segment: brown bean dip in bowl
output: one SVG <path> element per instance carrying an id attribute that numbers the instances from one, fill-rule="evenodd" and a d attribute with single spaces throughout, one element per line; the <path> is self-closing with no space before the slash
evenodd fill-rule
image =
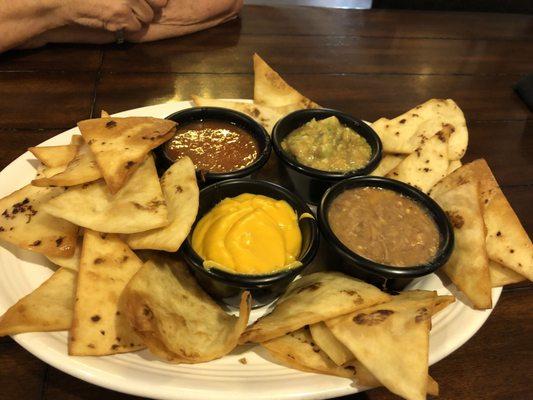
<path id="1" fill-rule="evenodd" d="M 447 261 L 453 249 L 453 232 L 445 213 L 431 198 L 412 186 L 390 179 L 378 177 L 355 177 L 340 182 L 329 189 L 324 195 L 318 210 L 318 221 L 332 259 L 332 264 L 347 273 L 389 290 L 398 290 L 404 287 L 414 278 L 432 273 Z"/>

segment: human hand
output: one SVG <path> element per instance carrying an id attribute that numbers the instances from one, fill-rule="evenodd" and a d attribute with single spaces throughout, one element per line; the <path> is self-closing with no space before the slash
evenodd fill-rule
<path id="1" fill-rule="evenodd" d="M 132 32 L 141 30 L 144 24 L 150 23 L 154 17 L 154 10 L 158 10 L 166 5 L 167 0 L 65 0 L 62 4 L 61 13 L 68 24 L 76 24 L 91 28 L 102 29 L 113 32 L 124 29 L 123 30 Z"/>

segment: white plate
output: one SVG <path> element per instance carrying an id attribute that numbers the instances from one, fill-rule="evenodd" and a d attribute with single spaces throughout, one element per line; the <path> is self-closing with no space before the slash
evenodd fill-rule
<path id="1" fill-rule="evenodd" d="M 250 399 L 322 399 L 355 393 L 361 390 L 348 379 L 301 372 L 283 367 L 270 361 L 266 353 L 257 346 L 242 346 L 224 358 L 207 363 L 194 365 L 174 365 L 159 361 L 147 351 L 102 357 L 71 357 L 67 355 L 67 332 L 50 333 L 30 333 L 13 336 L 18 343 L 41 360 L 73 376 L 97 385 L 129 394 L 161 399 Z M 42 256 L 8 246 L 0 248 L 0 314 L 22 297 L 32 291 L 52 273 L 51 266 Z M 434 318 L 431 334 L 429 362 L 433 364 L 450 354 L 473 336 L 490 315 L 491 310 L 475 311 L 461 301 L 457 301 Z M 26 152 L 0 172 L 0 198 L 28 183 L 35 175 L 33 156 Z M 119 113 L 118 116 L 151 116 L 164 118 L 171 113 L 191 106 L 191 102 L 180 102 L 144 107 Z M 418 280 L 412 284 L 412 288 L 438 290 L 439 294 L 450 293 L 437 276 L 431 275 Z M 68 144 L 71 135 L 80 132 L 75 128 L 47 140 L 43 145 L 55 145 Z M 501 287 L 492 291 L 494 306 L 500 297 Z M 254 320 L 265 311 L 260 309 L 252 312 Z M 247 364 L 243 365 L 238 360 L 246 356 Z"/>

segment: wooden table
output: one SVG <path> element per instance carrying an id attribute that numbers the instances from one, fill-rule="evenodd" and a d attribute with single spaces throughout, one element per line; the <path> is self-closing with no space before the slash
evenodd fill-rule
<path id="1" fill-rule="evenodd" d="M 370 121 L 383 116 L 392 117 L 430 98 L 453 98 L 465 112 L 470 134 L 470 144 L 465 160 L 486 157 L 528 233 L 533 230 L 533 115 L 513 92 L 512 85 L 524 75 L 533 72 L 533 16 L 520 15 L 371 10 L 365 11 L 254 7 L 245 7 L 241 18 L 210 30 L 185 37 L 140 45 L 106 46 L 51 46 L 40 50 L 8 53 L 0 56 L 0 168 L 4 167 L 25 150 L 75 125 L 77 121 L 99 115 L 102 108 L 111 113 L 147 105 L 190 98 L 194 94 L 210 97 L 251 98 L 253 82 L 251 56 L 256 51 L 301 92 L 324 106 L 340 109 Z M 533 285 L 525 283 L 506 288 L 495 310 L 487 322 L 469 342 L 447 358 L 431 368 L 430 374 L 441 384 L 441 399 L 533 399 Z M 0 399 L 125 399 L 130 397 L 85 383 L 44 364 L 7 337 L 0 340 Z M 395 397 L 382 388 L 348 397 L 354 399 L 391 399 Z"/>

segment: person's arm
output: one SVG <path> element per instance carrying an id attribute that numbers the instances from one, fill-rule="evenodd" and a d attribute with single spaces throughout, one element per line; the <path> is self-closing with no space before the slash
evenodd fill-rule
<path id="1" fill-rule="evenodd" d="M 61 0 L 18 0 L 14 1 L 3 1 L 0 10 L 0 52 L 2 52 L 19 45 L 27 40 L 31 37 L 39 35 L 49 30 L 62 26 L 64 23 L 60 16 Z"/>
<path id="2" fill-rule="evenodd" d="M 111 33 L 121 29 L 131 32 L 140 30 L 144 24 L 150 23 L 154 17 L 154 11 L 166 5 L 167 0 L 19 0 L 11 1 L 5 0 L 0 8 L 0 53 L 18 46 L 27 47 L 35 47 L 51 41 L 67 42 L 109 42 L 115 36 Z"/>

